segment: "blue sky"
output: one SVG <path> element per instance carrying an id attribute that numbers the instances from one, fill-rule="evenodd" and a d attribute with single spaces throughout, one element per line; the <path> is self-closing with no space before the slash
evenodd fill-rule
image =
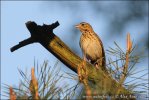
<path id="1" fill-rule="evenodd" d="M 56 58 L 38 43 L 29 45 L 22 48 L 12 53 L 10 52 L 10 48 L 31 35 L 24 24 L 28 21 L 34 21 L 38 24 L 42 25 L 43 23 L 50 24 L 58 20 L 61 25 L 55 29 L 54 33 L 62 39 L 66 44 L 70 46 L 71 49 L 77 48 L 75 52 L 81 57 L 81 51 L 79 47 L 79 40 L 80 34 L 75 33 L 78 35 L 72 35 L 73 31 L 76 30 L 74 26 L 80 22 L 84 21 L 88 22 L 92 25 L 94 29 L 102 39 L 106 50 L 108 47 L 113 45 L 113 41 L 115 41 L 125 49 L 126 37 L 127 32 L 131 32 L 130 33 L 134 42 L 138 40 L 143 40 L 143 35 L 147 36 L 148 20 L 148 15 L 139 20 L 132 20 L 124 26 L 122 31 L 123 35 L 116 37 L 107 38 L 108 34 L 113 34 L 115 33 L 110 33 L 108 29 L 110 20 L 117 14 L 121 15 L 121 18 L 123 18 L 123 14 L 131 14 L 131 12 L 128 12 L 127 4 L 124 3 L 120 6 L 116 6 L 122 3 L 120 2 L 96 2 L 102 4 L 101 8 L 107 8 L 101 12 L 95 14 L 94 9 L 90 5 L 90 3 L 97 3 L 95 2 L 82 1 L 80 2 L 66 2 L 64 1 L 60 3 L 53 1 L 47 2 L 49 1 L 2 1 L 1 4 L 1 82 L 11 85 L 18 85 L 20 77 L 21 77 L 18 71 L 18 68 L 24 70 L 27 68 L 29 73 L 34 63 L 34 58 L 37 60 L 39 64 L 42 64 L 44 60 L 48 60 L 50 65 L 53 66 L 57 60 Z M 138 64 L 138 69 L 142 69 L 147 68 L 148 64 L 148 58 L 143 60 L 143 63 Z M 63 67 L 61 71 L 71 71 L 65 67 Z M 110 9 L 114 9 L 113 13 L 108 14 L 110 11 Z M 147 11 L 148 4 L 147 7 L 143 11 Z M 60 63 L 60 67 L 65 65 L 63 65 Z"/>

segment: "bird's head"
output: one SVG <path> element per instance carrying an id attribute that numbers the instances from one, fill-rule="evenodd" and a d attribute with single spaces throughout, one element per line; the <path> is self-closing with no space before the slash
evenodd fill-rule
<path id="1" fill-rule="evenodd" d="M 93 31 L 92 27 L 89 23 L 83 22 L 80 23 L 75 26 L 75 27 L 81 31 L 83 32 L 84 31 Z"/>

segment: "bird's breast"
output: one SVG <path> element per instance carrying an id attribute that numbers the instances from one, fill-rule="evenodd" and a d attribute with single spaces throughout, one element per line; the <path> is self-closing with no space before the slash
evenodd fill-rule
<path id="1" fill-rule="evenodd" d="M 82 51 L 84 54 L 85 56 L 86 54 L 87 59 L 93 60 L 93 61 L 101 57 L 102 57 L 102 47 L 99 41 L 98 42 L 98 37 L 88 36 L 90 35 L 87 36 L 82 34 L 80 40 L 80 46 L 82 50 Z"/>

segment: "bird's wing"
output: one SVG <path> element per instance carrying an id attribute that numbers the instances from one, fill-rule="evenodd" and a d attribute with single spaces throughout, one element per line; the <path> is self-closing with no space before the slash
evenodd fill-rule
<path id="1" fill-rule="evenodd" d="M 79 42 L 80 47 L 81 49 L 81 38 Z"/>
<path id="2" fill-rule="evenodd" d="M 103 44 L 101 40 L 97 34 L 95 32 L 96 38 L 97 36 L 100 44 L 101 44 L 102 50 L 102 55 L 103 59 L 102 57 L 103 61 L 102 59 L 102 64 L 105 68 L 106 65 L 106 61 L 104 48 Z M 105 69 L 105 70 L 106 70 L 107 69 Z"/>
<path id="3" fill-rule="evenodd" d="M 79 43 L 81 50 L 82 48 L 82 44 L 81 43 L 82 39 L 82 35 L 81 35 Z"/>

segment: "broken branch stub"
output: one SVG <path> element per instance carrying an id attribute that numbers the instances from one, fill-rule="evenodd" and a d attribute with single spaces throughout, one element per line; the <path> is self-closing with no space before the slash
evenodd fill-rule
<path id="1" fill-rule="evenodd" d="M 59 27 L 59 25 L 58 21 L 50 25 L 43 24 L 43 26 L 38 25 L 34 22 L 30 21 L 29 20 L 26 24 L 27 29 L 30 31 L 31 35 L 31 37 L 20 42 L 18 42 L 20 43 L 16 45 L 11 48 L 11 52 L 12 52 L 22 47 L 35 42 L 39 42 L 39 43 L 44 41 L 44 37 L 46 36 L 50 37 L 54 35 L 54 34 L 53 33 L 53 29 L 57 27 L 58 25 Z M 53 34 L 53 35 L 49 35 L 52 34 Z"/>

